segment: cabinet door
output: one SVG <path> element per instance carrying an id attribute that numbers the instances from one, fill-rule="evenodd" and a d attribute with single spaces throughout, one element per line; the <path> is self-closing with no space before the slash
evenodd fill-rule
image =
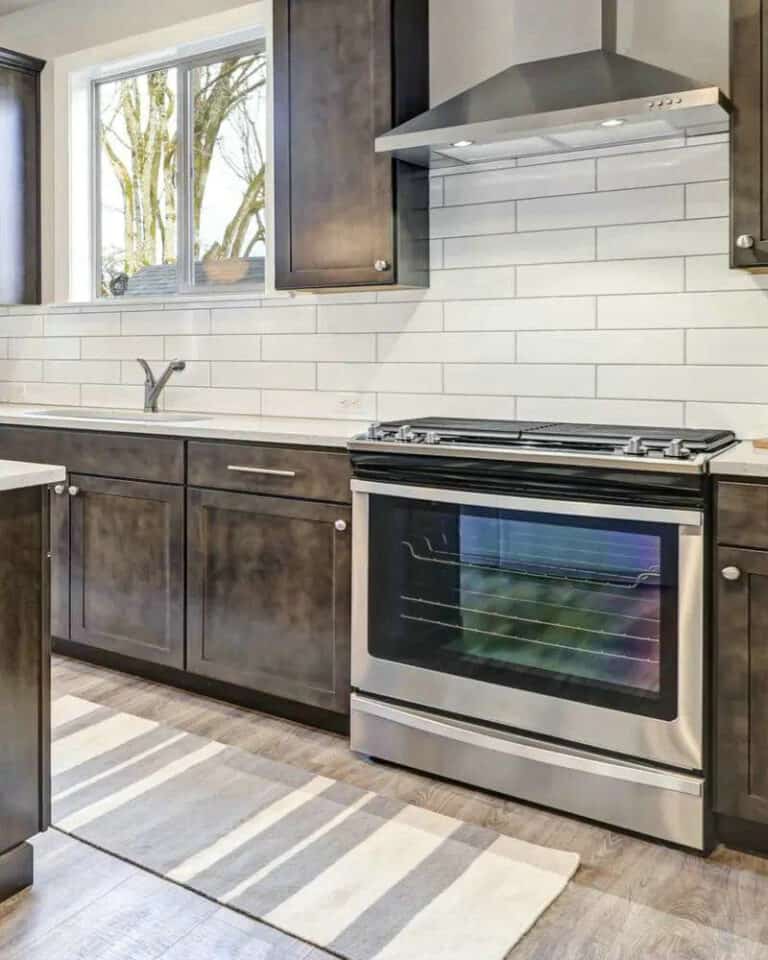
<path id="1" fill-rule="evenodd" d="M 52 636 L 59 639 L 70 639 L 70 500 L 65 483 L 49 489 L 50 550 L 51 556 L 50 579 L 51 588 L 50 607 L 51 631 Z M 56 493 L 57 488 L 64 492 Z"/>
<path id="2" fill-rule="evenodd" d="M 0 304 L 37 304 L 41 302 L 40 279 L 40 168 L 39 145 L 39 76 L 43 62 L 0 48 L 0 199 L 1 217 L 0 222 Z"/>
<path id="3" fill-rule="evenodd" d="M 70 483 L 76 492 L 71 498 L 71 640 L 149 662 L 184 668 L 184 505 L 182 488 L 168 485 L 71 475 Z"/>
<path id="4" fill-rule="evenodd" d="M 342 713 L 348 712 L 350 624 L 350 508 L 327 504 L 192 488 L 188 492 L 187 664 L 191 672 L 257 690 L 274 696 Z"/>
<path id="5" fill-rule="evenodd" d="M 274 0 L 275 273 L 278 290 L 402 284 L 425 285 L 428 281 L 428 180 L 425 172 L 374 152 L 375 137 L 428 107 L 427 6 L 423 0 Z"/>
<path id="6" fill-rule="evenodd" d="M 717 592 L 716 688 L 717 692 L 716 748 L 717 754 L 715 804 L 718 812 L 768 824 L 768 552 L 754 550 L 720 547 L 717 552 Z"/>
<path id="7" fill-rule="evenodd" d="M 732 156 L 732 179 L 731 262 L 734 267 L 755 267 L 768 265 L 768 169 L 763 161 L 768 144 L 768 127 L 766 116 L 768 96 L 763 80 L 768 66 L 768 22 L 766 18 L 766 0 L 731 0 L 732 25 L 731 38 L 731 96 L 734 106 L 731 142 Z"/>

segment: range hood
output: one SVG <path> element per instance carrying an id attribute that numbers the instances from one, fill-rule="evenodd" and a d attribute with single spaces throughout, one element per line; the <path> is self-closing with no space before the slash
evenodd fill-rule
<path id="1" fill-rule="evenodd" d="M 719 88 L 614 52 L 609 33 L 615 29 L 615 13 L 606 21 L 604 4 L 603 48 L 515 65 L 377 138 L 376 150 L 422 166 L 452 166 L 640 142 L 668 137 L 727 131 L 732 104 Z"/>

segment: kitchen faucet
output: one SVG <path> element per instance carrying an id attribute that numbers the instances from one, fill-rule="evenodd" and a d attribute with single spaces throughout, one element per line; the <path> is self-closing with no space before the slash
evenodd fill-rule
<path id="1" fill-rule="evenodd" d="M 160 378 L 156 379 L 147 361 L 142 358 L 137 358 L 137 362 L 141 365 L 145 373 L 145 381 L 144 386 L 145 390 L 144 407 L 144 412 L 158 412 L 158 399 L 173 373 L 183 371 L 187 365 L 183 360 L 175 359 L 170 361 Z"/>

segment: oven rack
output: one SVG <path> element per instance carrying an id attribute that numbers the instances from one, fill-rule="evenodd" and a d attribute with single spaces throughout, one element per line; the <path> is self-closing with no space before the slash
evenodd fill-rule
<path id="1" fill-rule="evenodd" d="M 559 603 L 531 597 L 523 597 L 510 594 L 498 594 L 461 587 L 455 590 L 461 594 L 497 600 L 514 604 L 526 604 L 563 610 L 604 616 L 660 624 L 660 617 L 654 617 L 637 614 L 630 614 L 608 609 L 578 605 Z M 590 591 L 589 595 L 594 598 L 609 598 L 614 597 L 624 601 L 628 598 L 624 595 Z"/>
<path id="2" fill-rule="evenodd" d="M 447 559 L 459 555 L 446 552 L 446 556 L 428 556 L 419 553 L 410 541 L 402 540 L 402 544 L 410 554 L 412 559 L 420 562 L 431 563 L 468 569 L 484 570 L 543 579 L 608 586 L 624 589 L 636 589 L 641 586 L 648 586 L 654 579 L 658 582 L 660 575 L 658 570 L 648 569 L 632 574 L 609 574 L 602 571 L 586 570 L 582 568 L 560 565 L 531 562 L 528 567 L 542 567 L 544 572 L 523 567 L 513 566 L 501 563 L 485 563 L 460 559 Z"/>
<path id="3" fill-rule="evenodd" d="M 440 601 L 401 595 L 401 601 L 418 604 L 469 614 L 492 617 L 539 627 L 559 627 L 565 630 L 588 634 L 614 638 L 619 641 L 635 641 L 659 644 L 659 637 L 651 637 L 622 632 L 591 628 L 572 624 L 496 612 Z M 559 644 L 550 644 L 555 647 Z"/>

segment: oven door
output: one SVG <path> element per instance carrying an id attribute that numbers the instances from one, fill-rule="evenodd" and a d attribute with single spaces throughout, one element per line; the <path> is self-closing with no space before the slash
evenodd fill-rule
<path id="1" fill-rule="evenodd" d="M 700 511 L 537 499 L 353 480 L 353 616 L 352 685 L 367 694 L 684 769 L 702 769 L 703 627 L 703 515 Z"/>

